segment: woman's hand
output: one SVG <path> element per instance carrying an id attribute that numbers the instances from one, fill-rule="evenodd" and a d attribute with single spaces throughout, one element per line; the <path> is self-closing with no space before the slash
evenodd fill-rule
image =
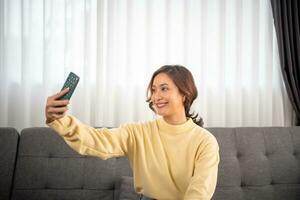
<path id="1" fill-rule="evenodd" d="M 57 119 L 59 119 L 65 116 L 65 114 L 68 109 L 67 105 L 69 104 L 69 100 L 59 100 L 60 96 L 61 97 L 69 91 L 69 88 L 67 88 L 47 98 L 47 101 L 45 111 L 46 119 L 46 123 L 49 123 Z"/>

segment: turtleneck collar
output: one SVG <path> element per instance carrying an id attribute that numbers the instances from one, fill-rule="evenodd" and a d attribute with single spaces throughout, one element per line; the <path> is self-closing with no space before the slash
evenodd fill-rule
<path id="1" fill-rule="evenodd" d="M 159 131 L 167 134 L 171 134 L 171 135 L 189 132 L 192 128 L 196 126 L 196 125 L 190 117 L 186 122 L 182 123 L 184 124 L 175 125 L 167 123 L 162 117 L 158 119 L 157 120 Z"/>

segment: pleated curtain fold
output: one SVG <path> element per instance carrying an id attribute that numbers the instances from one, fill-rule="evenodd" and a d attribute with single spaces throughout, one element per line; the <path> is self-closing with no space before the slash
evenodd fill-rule
<path id="1" fill-rule="evenodd" d="M 150 120 L 157 117 L 148 107 L 146 100 L 146 88 L 153 72 L 164 64 L 178 64 L 186 66 L 193 73 L 198 89 L 199 95 L 193 106 L 193 110 L 203 117 L 206 127 L 219 126 L 227 127 L 238 126 L 286 126 L 291 125 L 293 111 L 291 107 L 281 75 L 277 41 L 273 21 L 271 5 L 269 0 L 230 0 L 226 1 L 212 0 L 134 0 L 130 1 L 116 0 L 0 0 L 0 126 L 11 126 L 19 129 L 27 127 L 45 125 L 44 108 L 47 97 L 59 91 L 68 73 L 72 71 L 81 77 L 78 87 L 73 95 L 69 113 L 92 126 L 118 126 L 123 123 Z"/>

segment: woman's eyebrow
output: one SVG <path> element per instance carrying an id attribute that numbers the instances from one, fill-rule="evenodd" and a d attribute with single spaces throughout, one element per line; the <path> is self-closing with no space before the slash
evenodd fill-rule
<path id="1" fill-rule="evenodd" d="M 165 86 L 169 86 L 168 85 L 167 83 L 163 83 L 158 86 L 160 87 Z M 152 88 L 155 88 L 156 86 L 157 85 L 152 85 Z"/>

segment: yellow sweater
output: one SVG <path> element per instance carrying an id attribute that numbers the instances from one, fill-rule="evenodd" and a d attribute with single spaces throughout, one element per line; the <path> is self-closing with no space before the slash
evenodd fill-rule
<path id="1" fill-rule="evenodd" d="M 88 155 L 97 156 L 104 160 L 112 157 L 127 156 L 133 170 L 135 191 L 149 197 L 160 200 L 209 200 L 212 196 L 216 187 L 219 157 L 219 149 L 218 144 L 214 136 L 206 130 L 198 126 L 190 119 L 182 125 L 170 125 L 161 118 L 155 120 L 142 123 L 128 124 L 112 129 L 96 129 L 82 123 L 73 116 L 67 116 L 47 124 L 64 138 L 65 142 L 76 151 L 83 155 Z"/>

